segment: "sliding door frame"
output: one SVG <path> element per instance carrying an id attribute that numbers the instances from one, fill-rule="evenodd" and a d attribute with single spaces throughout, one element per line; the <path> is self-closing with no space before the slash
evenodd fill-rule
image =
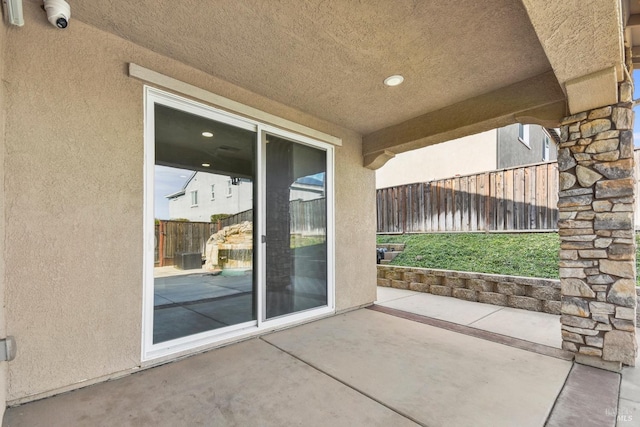
<path id="1" fill-rule="evenodd" d="M 335 313 L 335 225 L 334 190 L 334 146 L 326 143 L 241 116 L 149 86 L 144 87 L 144 162 L 143 279 L 141 357 L 143 364 L 151 364 L 207 349 L 279 328 Z M 154 252 L 155 242 L 154 209 L 155 127 L 155 104 L 159 104 L 257 133 L 256 160 L 256 197 L 254 201 L 254 227 L 258 228 L 254 235 L 255 267 L 256 293 L 256 320 L 183 337 L 165 342 L 153 344 L 154 288 Z M 327 265 L 327 305 L 271 319 L 266 319 L 266 269 L 264 236 L 266 228 L 266 137 L 267 133 L 297 143 L 325 151 L 327 169 L 326 173 Z"/>

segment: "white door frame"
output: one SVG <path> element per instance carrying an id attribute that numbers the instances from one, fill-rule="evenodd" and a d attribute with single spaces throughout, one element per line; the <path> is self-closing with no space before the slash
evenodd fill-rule
<path id="1" fill-rule="evenodd" d="M 200 351 L 286 326 L 335 313 L 335 265 L 334 146 L 295 133 L 271 126 L 145 85 L 144 92 L 144 219 L 143 224 L 144 248 L 141 361 L 149 364 Z M 255 259 L 257 300 L 256 320 L 192 335 L 164 342 L 153 344 L 154 278 L 153 274 L 155 237 L 154 212 L 155 121 L 154 107 L 156 103 L 257 133 L 256 166 L 257 195 L 254 206 L 257 230 L 254 246 Z M 265 318 L 266 289 L 265 284 L 265 246 L 261 238 L 265 233 L 266 188 L 265 149 L 267 133 L 326 151 L 327 168 L 326 178 L 327 240 L 327 305 L 269 320 Z"/>

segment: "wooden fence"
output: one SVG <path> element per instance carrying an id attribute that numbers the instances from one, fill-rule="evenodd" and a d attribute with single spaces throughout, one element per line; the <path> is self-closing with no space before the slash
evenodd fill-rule
<path id="1" fill-rule="evenodd" d="M 491 231 L 552 230 L 557 229 L 558 214 L 557 205 L 559 188 L 557 162 L 552 162 L 491 172 L 381 189 L 377 190 L 377 232 L 382 233 L 437 232 L 460 231 Z M 636 190 L 635 229 L 640 229 L 640 176 L 640 148 L 634 151 L 636 174 Z"/>
<path id="2" fill-rule="evenodd" d="M 175 265 L 174 255 L 180 253 L 200 253 L 205 255 L 206 243 L 210 236 L 224 227 L 246 221 L 253 221 L 253 210 L 247 210 L 231 216 L 216 223 L 160 220 L 155 224 L 155 265 L 159 267 L 164 266 Z M 290 202 L 291 218 L 291 234 L 314 235 L 326 235 L 326 203 L 325 198 L 306 201 L 297 200 Z"/>
<path id="3" fill-rule="evenodd" d="M 214 223 L 200 222 L 166 221 L 161 220 L 156 223 L 155 230 L 156 240 L 155 260 L 156 266 L 163 266 L 174 265 L 174 255 L 180 253 L 194 253 L 198 252 L 204 255 L 206 242 L 212 234 L 218 231 L 218 225 Z"/>
<path id="4" fill-rule="evenodd" d="M 310 235 L 325 235 L 327 231 L 326 212 L 326 200 L 325 197 L 306 201 L 300 200 L 290 201 L 290 213 L 291 221 L 290 230 L 291 234 Z"/>
<path id="5" fill-rule="evenodd" d="M 223 228 L 227 226 L 237 224 L 242 222 L 247 221 L 253 222 L 253 209 L 251 209 L 229 216 L 229 217 L 219 221 L 219 229 Z"/>
<path id="6" fill-rule="evenodd" d="M 557 228 L 558 172 L 556 162 L 509 169 L 387 188 L 377 190 L 377 232 L 384 233 L 519 230 L 545 230 Z"/>
<path id="7" fill-rule="evenodd" d="M 319 198 L 306 201 L 300 200 L 294 200 L 290 202 L 290 221 L 291 219 L 290 230 L 291 234 L 316 235 L 324 235 L 326 232 L 326 198 Z M 220 228 L 246 221 L 253 221 L 253 210 L 251 209 L 236 214 L 220 221 Z"/>

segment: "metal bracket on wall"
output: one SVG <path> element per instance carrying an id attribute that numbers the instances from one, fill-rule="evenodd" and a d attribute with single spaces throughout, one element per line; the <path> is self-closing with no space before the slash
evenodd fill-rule
<path id="1" fill-rule="evenodd" d="M 17 350 L 15 339 L 13 336 L 9 336 L 4 339 L 0 340 L 0 361 L 11 361 L 15 359 L 16 353 L 16 348 Z"/>

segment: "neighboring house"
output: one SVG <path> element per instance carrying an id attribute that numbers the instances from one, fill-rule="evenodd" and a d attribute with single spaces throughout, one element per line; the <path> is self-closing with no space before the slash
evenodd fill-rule
<path id="1" fill-rule="evenodd" d="M 253 185 L 249 180 L 201 172 L 194 172 L 185 183 L 181 191 L 165 196 L 169 199 L 169 207 L 170 219 L 186 219 L 193 221 L 210 222 L 212 214 L 234 214 L 248 210 L 253 207 Z"/>
<path id="2" fill-rule="evenodd" d="M 496 169 L 502 169 L 544 162 L 555 161 L 557 158 L 557 145 L 559 142 L 559 137 L 554 129 L 547 129 L 537 125 L 515 124 L 497 129 L 497 138 Z"/>
<path id="3" fill-rule="evenodd" d="M 557 145 L 559 138 L 553 129 L 547 129 L 537 125 L 514 124 L 500 128 L 426 147 L 397 155 L 376 171 L 376 188 L 382 188 L 418 182 L 425 182 L 445 178 L 550 161 L 557 159 Z"/>
<path id="4" fill-rule="evenodd" d="M 165 197 L 169 200 L 169 207 L 170 219 L 187 219 L 191 221 L 209 222 L 212 214 L 234 214 L 246 211 L 253 208 L 253 185 L 250 180 L 202 172 L 194 172 L 188 179 L 181 190 Z M 296 200 L 307 201 L 325 197 L 324 177 L 306 176 L 296 180 L 290 187 L 290 201 Z"/>
<path id="5" fill-rule="evenodd" d="M 376 300 L 375 227 L 375 170 L 393 155 L 522 121 L 555 127 L 571 115 L 563 129 L 578 128 L 591 111 L 617 119 L 615 136 L 624 150 L 628 143 L 627 104 L 631 103 L 624 47 L 631 53 L 634 40 L 624 40 L 626 16 L 619 1 L 542 1 L 443 2 L 439 1 L 364 2 L 307 0 L 194 2 L 154 1 L 71 1 L 73 17 L 65 30 L 51 25 L 40 1 L 14 1 L 23 5 L 24 27 L 0 24 L 0 296 L 0 338 L 15 336 L 18 356 L 10 362 L 0 361 L 0 409 L 101 382 L 264 333 L 370 305 Z M 158 165 L 205 172 L 213 164 L 221 175 L 252 179 L 255 189 L 251 247 L 222 249 L 259 260 L 235 293 L 245 304 L 242 314 L 231 310 L 233 325 L 202 316 L 194 322 L 192 309 L 169 318 L 169 326 L 206 325 L 205 331 L 165 341 L 154 334 L 156 303 L 179 310 L 174 300 L 155 298 L 154 166 Z M 319 220 L 326 239 L 314 236 L 292 249 L 289 225 L 289 202 L 297 179 L 325 173 L 326 215 Z M 586 347 L 589 355 L 606 354 L 610 361 L 630 352 L 615 345 L 635 344 L 633 333 L 617 330 L 601 349 Z M 606 262 L 581 260 L 559 271 L 584 278 Z M 625 212 L 614 212 L 617 216 L 603 220 L 598 235 L 611 237 L 610 224 L 626 228 Z M 569 309 L 590 317 L 589 302 L 572 295 Z M 617 260 L 608 267 L 634 281 L 635 269 Z M 297 292 L 298 305 L 291 305 L 293 277 L 314 293 Z M 580 251 L 600 257 L 629 242 L 622 238 L 608 249 Z M 394 74 L 404 74 L 404 84 L 390 88 L 382 82 Z M 450 164 L 461 152 L 444 151 L 434 161 Z M 575 218 L 579 209 L 567 203 L 565 218 Z M 629 309 L 615 311 L 617 303 L 608 304 L 606 312 L 628 315 Z M 577 182 L 568 167 L 563 176 L 567 185 Z M 571 151 L 563 148 L 564 166 L 572 165 Z M 617 167 L 618 175 L 632 171 L 628 161 Z M 578 295 L 595 293 L 582 280 Z M 623 255 L 635 259 L 634 245 Z M 601 340 L 605 331 L 589 331 Z M 576 353 L 579 343 L 566 348 Z"/>

